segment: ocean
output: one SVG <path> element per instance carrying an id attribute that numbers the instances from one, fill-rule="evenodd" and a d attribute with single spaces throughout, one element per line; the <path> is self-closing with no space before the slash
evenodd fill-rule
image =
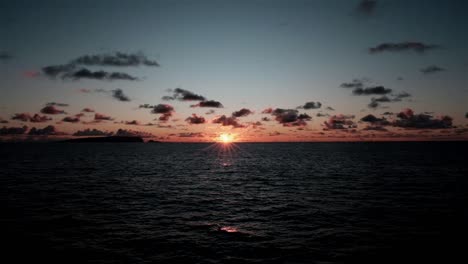
<path id="1" fill-rule="evenodd" d="M 225 145 L 215 144 L 160 143 L 0 143 L 0 183 L 2 263 L 44 262 L 49 263 L 421 263 L 426 260 L 444 263 L 463 263 L 460 258 L 466 259 L 466 240 L 468 217 L 468 142 L 361 142 L 357 143 L 242 143 Z"/>

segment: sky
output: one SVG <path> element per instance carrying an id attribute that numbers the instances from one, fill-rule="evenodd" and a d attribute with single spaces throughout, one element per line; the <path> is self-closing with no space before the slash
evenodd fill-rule
<path id="1" fill-rule="evenodd" d="M 136 135 L 149 139 L 176 142 L 216 142 L 222 134 L 229 134 L 237 141 L 343 141 L 406 140 L 468 140 L 468 37 L 466 33 L 468 2 L 461 0 L 444 1 L 426 0 L 299 0 L 125 1 L 1 1 L 0 6 L 0 90 L 0 141 L 19 140 L 44 140 L 73 137 L 113 135 Z"/>

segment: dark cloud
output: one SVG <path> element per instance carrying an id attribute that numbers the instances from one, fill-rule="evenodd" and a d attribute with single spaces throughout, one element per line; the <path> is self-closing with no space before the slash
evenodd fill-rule
<path id="1" fill-rule="evenodd" d="M 343 88 L 352 88 L 354 89 L 358 88 L 362 88 L 364 87 L 364 83 L 367 82 L 367 79 L 353 79 L 352 82 L 346 82 L 341 84 L 340 87 Z"/>
<path id="2" fill-rule="evenodd" d="M 368 15 L 372 14 L 376 8 L 377 2 L 376 0 L 361 0 L 357 7 L 357 11 L 360 13 Z"/>
<path id="3" fill-rule="evenodd" d="M 445 71 L 445 69 L 435 65 L 431 65 L 433 66 L 429 66 L 421 69 L 420 71 L 424 74 L 433 74 L 439 72 Z"/>
<path id="4" fill-rule="evenodd" d="M 391 112 L 385 112 L 381 115 L 386 115 L 390 116 L 394 114 Z"/>
<path id="5" fill-rule="evenodd" d="M 325 128 L 327 130 L 331 130 L 352 129 L 357 127 L 357 125 L 350 119 L 354 119 L 356 117 L 353 115 L 335 115 L 331 117 L 330 116 L 329 120 L 324 122 Z"/>
<path id="6" fill-rule="evenodd" d="M 90 113 L 95 112 L 94 109 L 89 108 L 85 108 L 81 111 L 83 112 L 87 112 Z"/>
<path id="7" fill-rule="evenodd" d="M 47 106 L 41 109 L 41 113 L 46 114 L 54 115 L 59 114 L 63 114 L 67 113 L 63 110 L 61 110 L 54 107 L 56 106 Z"/>
<path id="8" fill-rule="evenodd" d="M 410 94 L 406 92 L 401 92 L 395 95 L 391 95 L 394 97 L 392 98 L 390 98 L 385 95 L 377 98 L 371 98 L 371 102 L 368 105 L 369 108 L 374 108 L 374 109 L 380 106 L 380 103 L 399 102 L 403 101 L 402 100 L 402 99 L 411 97 L 411 94 Z"/>
<path id="9" fill-rule="evenodd" d="M 107 132 L 95 129 L 89 130 L 91 129 L 86 129 L 84 130 L 79 130 L 74 133 L 73 136 L 109 136 L 113 134 L 112 132 Z"/>
<path id="10" fill-rule="evenodd" d="M 72 72 L 75 68 L 75 66 L 74 65 L 66 64 L 64 65 L 55 65 L 47 66 L 42 68 L 42 72 L 47 76 L 53 78 L 57 77 L 57 76 L 66 74 Z"/>
<path id="11" fill-rule="evenodd" d="M 215 110 L 211 109 L 209 110 L 204 114 L 208 115 L 216 113 L 215 112 Z"/>
<path id="12" fill-rule="evenodd" d="M 131 120 L 133 121 L 125 121 L 124 124 L 129 125 L 140 125 L 141 123 L 140 122 L 136 120 Z"/>
<path id="13" fill-rule="evenodd" d="M 384 118 L 378 118 L 371 114 L 370 114 L 361 118 L 361 121 L 364 122 L 369 123 L 373 125 L 377 125 L 381 126 L 390 125 L 390 122 L 388 121 Z"/>
<path id="14" fill-rule="evenodd" d="M 13 59 L 13 56 L 9 53 L 5 51 L 0 51 L 0 61 L 7 61 Z"/>
<path id="15" fill-rule="evenodd" d="M 307 102 L 302 106 L 297 107 L 300 109 L 302 109 L 302 108 L 307 110 L 312 109 L 317 109 L 321 108 L 322 104 L 319 102 Z"/>
<path id="16" fill-rule="evenodd" d="M 309 121 L 313 118 L 308 115 L 304 113 L 305 114 L 299 114 L 298 110 L 292 109 L 287 109 L 275 108 L 277 109 L 273 110 L 271 114 L 274 116 L 276 121 L 284 126 L 304 126 L 308 124 L 304 121 Z"/>
<path id="17" fill-rule="evenodd" d="M 242 117 L 247 116 L 254 113 L 250 110 L 246 108 L 243 108 L 238 111 L 233 112 L 232 115 L 234 117 Z"/>
<path id="18" fill-rule="evenodd" d="M 423 53 L 427 51 L 439 48 L 441 48 L 437 45 L 427 44 L 420 42 L 402 42 L 400 43 L 383 43 L 369 49 L 369 52 L 373 54 L 384 52 L 394 52 L 411 51 L 415 51 L 421 53 Z"/>
<path id="19" fill-rule="evenodd" d="M 0 135 L 19 135 L 23 134 L 27 131 L 28 127 L 27 126 L 19 127 L 5 127 L 5 126 L 2 128 L 0 128 Z"/>
<path id="20" fill-rule="evenodd" d="M 72 64 L 79 64 L 89 66 L 138 66 L 142 65 L 149 66 L 160 66 L 158 62 L 154 60 L 150 60 L 142 53 L 128 53 L 116 52 L 113 54 L 107 54 L 85 55 L 79 57 L 72 61 Z"/>
<path id="21" fill-rule="evenodd" d="M 54 126 L 50 125 L 42 129 L 33 127 L 29 132 L 28 135 L 42 136 L 57 135 L 65 135 L 65 133 L 61 132 L 58 131 Z"/>
<path id="22" fill-rule="evenodd" d="M 161 99 L 165 101 L 169 101 L 174 100 L 174 97 L 170 96 L 163 96 Z"/>
<path id="23" fill-rule="evenodd" d="M 46 122 L 52 120 L 52 118 L 45 116 L 41 116 L 38 114 L 34 114 L 36 115 L 32 116 L 28 113 L 17 113 L 10 119 L 15 120 L 19 120 L 25 122 L 32 122 L 37 123 Z"/>
<path id="24" fill-rule="evenodd" d="M 267 108 L 265 109 L 260 113 L 265 114 L 270 114 L 274 111 L 273 110 L 272 108 Z"/>
<path id="25" fill-rule="evenodd" d="M 154 105 L 151 112 L 154 114 L 166 114 L 174 112 L 174 108 L 170 105 L 166 104 L 159 104 L 155 106 Z"/>
<path id="26" fill-rule="evenodd" d="M 260 120 L 267 122 L 271 121 L 271 119 L 267 117 L 262 117 L 262 119 Z"/>
<path id="27" fill-rule="evenodd" d="M 0 117 L 0 123 L 5 124 L 10 122 L 8 120 L 4 120 L 4 119 Z"/>
<path id="28" fill-rule="evenodd" d="M 234 117 L 228 117 L 224 115 L 214 119 L 211 123 L 222 124 L 222 126 L 232 126 L 235 128 L 241 128 L 246 126 L 239 124 L 236 118 Z"/>
<path id="29" fill-rule="evenodd" d="M 155 106 L 153 106 L 151 113 L 155 114 L 159 114 L 162 115 L 158 118 L 159 120 L 164 122 L 169 120 L 169 119 L 172 115 L 174 111 L 174 109 L 171 105 L 165 104 L 159 104 Z"/>
<path id="30" fill-rule="evenodd" d="M 209 101 L 201 101 L 200 103 L 193 105 L 190 106 L 192 107 L 204 107 L 219 108 L 223 108 L 223 106 L 220 102 L 212 100 L 207 100 Z"/>
<path id="31" fill-rule="evenodd" d="M 80 122 L 80 117 L 78 116 L 68 116 L 62 119 L 63 122 L 76 123 Z"/>
<path id="32" fill-rule="evenodd" d="M 468 112 L 465 113 L 465 118 L 468 118 Z"/>
<path id="33" fill-rule="evenodd" d="M 118 129 L 114 134 L 114 136 L 121 136 L 134 137 L 138 137 L 149 138 L 154 137 L 154 135 L 148 132 L 131 130 L 122 129 Z"/>
<path id="34" fill-rule="evenodd" d="M 109 116 L 103 114 L 97 113 L 95 113 L 94 120 L 97 121 L 109 121 L 113 120 L 113 118 Z"/>
<path id="35" fill-rule="evenodd" d="M 388 94 L 392 92 L 392 89 L 386 88 L 382 86 L 374 86 L 376 87 L 358 88 L 354 89 L 353 92 L 354 95 L 359 95 L 357 96 L 364 95 L 383 95 Z"/>
<path id="36" fill-rule="evenodd" d="M 177 88 L 173 90 L 173 96 L 163 96 L 162 99 L 167 101 L 168 100 L 174 100 L 176 99 L 182 101 L 205 101 L 206 99 L 204 96 L 198 95 L 190 91 L 184 89 L 178 88 Z"/>
<path id="37" fill-rule="evenodd" d="M 335 111 L 335 109 L 329 106 L 324 109 L 330 111 Z"/>
<path id="38" fill-rule="evenodd" d="M 153 109 L 154 107 L 155 106 L 148 104 L 142 104 L 138 106 L 140 107 L 138 108 Z"/>
<path id="39" fill-rule="evenodd" d="M 412 96 L 412 95 L 404 91 L 399 93 L 393 96 L 395 97 L 391 100 L 394 102 L 398 102 L 405 98 L 408 98 Z"/>
<path id="40" fill-rule="evenodd" d="M 116 90 L 111 90 L 112 94 L 112 97 L 120 101 L 125 102 L 131 101 L 129 97 L 126 95 L 124 93 L 121 89 L 114 89 Z"/>
<path id="41" fill-rule="evenodd" d="M 204 134 L 200 132 L 192 132 L 188 133 L 180 133 L 179 132 L 178 137 L 187 137 L 191 138 L 194 137 L 198 137 L 200 138 L 204 136 Z"/>
<path id="42" fill-rule="evenodd" d="M 330 115 L 326 113 L 317 113 L 316 116 L 319 117 L 329 117 Z"/>
<path id="43" fill-rule="evenodd" d="M 411 129 L 436 129 L 453 128 L 452 123 L 453 119 L 449 116 L 442 116 L 435 119 L 432 115 L 426 114 L 416 114 L 410 109 L 406 109 L 402 111 L 397 115 L 398 120 L 395 120 L 393 124 L 394 126 L 399 127 Z"/>
<path id="44" fill-rule="evenodd" d="M 206 122 L 205 118 L 201 116 L 197 116 L 196 114 L 192 114 L 192 116 L 185 119 L 187 120 L 184 120 L 191 124 L 202 124 Z"/>
<path id="45" fill-rule="evenodd" d="M 55 106 L 64 107 L 68 107 L 69 105 L 70 104 L 62 103 L 52 102 L 48 102 L 47 104 L 46 102 L 46 106 Z"/>
<path id="46" fill-rule="evenodd" d="M 371 98 L 371 102 L 368 105 L 369 108 L 373 108 L 374 109 L 380 106 L 380 103 L 387 102 L 392 102 L 392 101 L 389 97 L 385 96 L 381 96 L 383 97 L 375 98 Z"/>
<path id="47" fill-rule="evenodd" d="M 71 79 L 75 80 L 82 79 L 108 80 L 128 80 L 133 81 L 138 80 L 138 78 L 122 72 L 109 72 L 101 70 L 97 71 L 92 71 L 88 69 L 84 68 L 82 68 L 76 71 L 68 72 L 61 77 L 64 79 Z"/>

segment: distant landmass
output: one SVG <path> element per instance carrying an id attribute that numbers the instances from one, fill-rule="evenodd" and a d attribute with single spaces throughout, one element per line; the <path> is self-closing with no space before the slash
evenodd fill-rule
<path id="1" fill-rule="evenodd" d="M 143 137 L 131 136 L 108 136 L 104 137 L 94 137 L 78 138 L 70 139 L 62 141 L 60 142 L 73 143 L 142 143 L 145 141 L 141 138 Z"/>

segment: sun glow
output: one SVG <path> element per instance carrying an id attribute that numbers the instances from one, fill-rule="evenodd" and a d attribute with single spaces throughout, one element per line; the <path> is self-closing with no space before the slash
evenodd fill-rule
<path id="1" fill-rule="evenodd" d="M 234 139 L 233 135 L 224 133 L 222 134 L 220 134 L 219 139 L 220 142 L 223 143 L 227 144 L 233 142 L 234 140 Z"/>

